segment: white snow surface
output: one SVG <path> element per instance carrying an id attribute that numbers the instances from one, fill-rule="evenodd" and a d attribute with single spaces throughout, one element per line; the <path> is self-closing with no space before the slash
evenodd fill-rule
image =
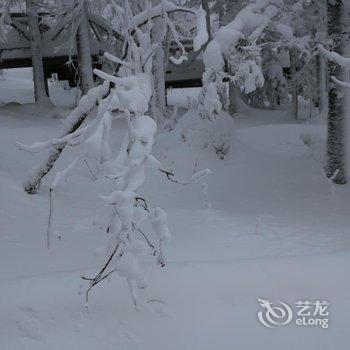
<path id="1" fill-rule="evenodd" d="M 157 269 L 145 260 L 140 268 L 149 272 L 150 285 L 144 292 L 145 304 L 139 313 L 134 309 L 125 280 L 115 275 L 95 288 L 90 295 L 90 314 L 85 311 L 81 275 L 93 275 L 104 261 L 96 249 L 104 244 L 106 237 L 98 228 L 100 217 L 107 205 L 98 198 L 99 193 L 109 193 L 109 182 L 100 180 L 94 182 L 84 164 L 79 165 L 56 191 L 56 231 L 49 252 L 45 247 L 48 212 L 48 187 L 52 180 L 52 173 L 43 183 L 38 195 L 26 195 L 21 186 L 22 177 L 45 155 L 32 155 L 18 150 L 13 143 L 17 140 L 27 143 L 54 137 L 60 129 L 61 120 L 34 114 L 31 106 L 10 107 L 0 109 L 0 348 L 6 350 L 77 350 L 126 350 L 207 350 L 254 349 L 273 350 L 345 349 L 348 344 L 348 334 L 350 239 L 349 186 L 336 187 L 334 195 L 320 172 L 320 148 L 311 146 L 324 142 L 325 129 L 321 122 L 307 126 L 293 121 L 282 111 L 251 111 L 249 115 L 235 115 L 236 129 L 229 156 L 221 160 L 210 150 L 202 151 L 176 139 L 177 133 L 161 132 L 156 136 L 153 152 L 166 168 L 174 170 L 178 177 L 189 178 L 200 169 L 209 168 L 212 173 L 205 179 L 211 210 L 206 209 L 201 182 L 186 187 L 170 183 L 156 170 L 150 168 L 141 192 L 151 205 L 160 205 L 168 214 L 167 221 L 173 240 L 166 247 L 167 265 L 165 269 Z M 276 329 L 267 329 L 257 321 L 258 297 L 292 304 L 299 299 L 330 301 L 330 329 L 290 325 Z M 122 121 L 114 121 L 111 130 L 116 146 L 121 143 L 126 128 Z M 65 152 L 56 166 L 62 169 L 74 159 L 74 152 Z M 146 248 L 137 243 L 133 249 L 140 253 Z M 162 226 L 158 218 L 154 224 Z M 168 232 L 161 232 L 165 240 Z"/>
<path id="2" fill-rule="evenodd" d="M 10 103 L 18 104 L 29 103 L 34 103 L 34 91 L 33 74 L 31 68 L 18 68 L 14 69 L 9 69 L 5 70 L 6 80 L 0 80 L 0 105 L 4 105 Z M 49 90 L 50 98 L 54 105 L 58 107 L 62 107 L 73 106 L 75 102 L 75 98 L 76 88 L 66 90 L 61 86 L 54 86 L 49 81 Z"/>

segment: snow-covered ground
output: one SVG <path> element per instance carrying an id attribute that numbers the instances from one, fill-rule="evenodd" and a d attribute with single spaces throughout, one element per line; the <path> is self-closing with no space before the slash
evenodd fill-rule
<path id="1" fill-rule="evenodd" d="M 5 80 L 0 80 L 0 105 L 4 105 L 10 103 L 19 103 L 21 104 L 34 102 L 34 95 L 33 74 L 31 68 L 19 68 L 15 69 L 9 69 L 5 70 Z M 55 87 L 49 80 L 49 86 L 50 98 L 54 105 L 59 107 L 74 106 L 75 98 L 76 89 L 65 90 L 63 86 Z"/>
<path id="2" fill-rule="evenodd" d="M 39 162 L 43 155 L 32 156 L 15 149 L 15 140 L 25 143 L 46 139 L 57 134 L 61 121 L 33 113 L 32 106 L 10 106 L 0 107 L 0 349 L 52 350 L 56 349 L 155 350 L 305 349 L 345 349 L 348 343 L 348 312 L 350 307 L 348 266 L 350 262 L 350 228 L 349 207 L 350 191 L 348 186 L 332 189 L 322 175 L 319 161 L 324 130 L 322 124 L 308 125 L 292 122 L 283 111 L 267 111 L 236 115 L 235 139 L 228 157 L 222 161 L 211 151 L 199 152 L 176 140 L 176 135 L 165 133 L 158 135 L 154 153 L 169 167 L 185 178 L 191 175 L 197 159 L 197 168 L 210 168 L 213 174 L 205 180 L 208 185 L 208 199 L 213 209 L 205 209 L 201 183 L 185 187 L 170 183 L 159 174 L 150 169 L 143 192 L 152 205 L 159 205 L 167 211 L 173 239 L 166 248 L 167 267 L 161 271 L 145 262 L 144 268 L 150 270 L 150 287 L 145 291 L 144 300 L 152 300 L 139 313 L 133 307 L 125 281 L 116 276 L 95 288 L 90 295 L 90 314 L 85 311 L 83 296 L 78 294 L 82 283 L 80 276 L 95 273 L 104 260 L 93 252 L 104 243 L 104 234 L 98 228 L 98 219 L 105 205 L 97 196 L 108 191 L 108 185 L 102 181 L 93 182 L 87 169 L 82 165 L 57 189 L 56 234 L 50 252 L 44 247 L 48 214 L 48 187 L 52 174 L 44 181 L 39 194 L 32 196 L 25 194 L 21 185 L 22 178 L 31 167 Z M 330 302 L 329 328 L 298 326 L 294 324 L 268 329 L 258 322 L 257 314 L 261 309 L 257 298 L 269 299 L 274 302 L 282 301 L 292 305 L 298 300 L 326 300 Z M 119 144 L 125 126 L 120 121 L 113 125 L 115 144 Z M 68 150 L 57 164 L 57 168 L 69 162 L 74 155 Z M 308 148 L 299 135 L 311 134 L 316 141 Z"/>
<path id="3" fill-rule="evenodd" d="M 168 89 L 167 92 L 167 104 L 171 106 L 177 105 L 178 106 L 187 108 L 197 100 L 198 95 L 200 91 L 200 88 L 196 87 L 192 88 L 188 88 Z"/>

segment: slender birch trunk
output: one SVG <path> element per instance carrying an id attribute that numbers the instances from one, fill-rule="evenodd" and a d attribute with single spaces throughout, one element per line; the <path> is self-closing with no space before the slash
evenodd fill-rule
<path id="1" fill-rule="evenodd" d="M 34 91 L 35 102 L 41 105 L 51 105 L 46 89 L 45 79 L 42 54 L 41 35 L 39 28 L 39 16 L 35 4 L 33 0 L 26 0 L 26 6 L 27 10 L 28 22 L 29 31 L 31 35 L 31 45 L 32 65 L 33 69 Z"/>
<path id="2" fill-rule="evenodd" d="M 208 35 L 208 40 L 211 40 L 212 37 L 211 32 L 211 28 L 210 13 L 210 9 L 208 0 L 202 0 L 202 7 L 203 9 L 206 13 L 206 24 Z M 222 9 L 222 6 L 221 7 Z M 219 13 L 220 15 L 220 12 Z"/>
<path id="3" fill-rule="evenodd" d="M 87 3 L 85 2 L 82 8 L 80 16 L 80 22 L 77 33 L 76 38 L 78 58 L 78 67 L 80 86 L 83 96 L 94 86 L 93 71 L 91 55 L 90 40 L 90 33 L 88 17 L 87 10 Z"/>

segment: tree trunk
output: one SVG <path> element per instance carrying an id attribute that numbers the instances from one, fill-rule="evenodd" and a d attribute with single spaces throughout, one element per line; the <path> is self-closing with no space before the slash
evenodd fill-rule
<path id="1" fill-rule="evenodd" d="M 318 102 L 320 115 L 323 116 L 326 114 L 327 109 L 328 105 L 327 94 L 327 66 L 325 57 L 321 54 L 319 55 L 318 56 Z"/>
<path id="2" fill-rule="evenodd" d="M 152 30 L 152 38 L 153 43 L 158 43 L 159 45 L 155 52 L 154 57 L 153 67 L 154 83 L 154 91 L 152 105 L 153 113 L 153 117 L 159 122 L 162 118 L 163 114 L 166 109 L 165 84 L 165 65 L 164 42 L 165 36 L 163 22 L 164 22 L 163 18 L 156 18 L 154 22 Z"/>
<path id="3" fill-rule="evenodd" d="M 78 58 L 78 67 L 80 88 L 84 96 L 94 85 L 93 72 L 91 55 L 90 40 L 90 32 L 86 2 L 85 2 L 82 9 L 80 16 L 80 22 L 77 33 L 76 38 Z"/>
<path id="4" fill-rule="evenodd" d="M 342 88 L 330 80 L 329 86 L 328 127 L 327 152 L 328 157 L 327 168 L 327 176 L 332 179 L 335 184 L 345 184 L 347 181 L 345 154 L 346 143 L 345 138 L 345 94 Z M 328 34 L 333 40 L 333 50 L 341 55 L 343 54 L 344 42 L 344 37 L 342 21 L 344 20 L 344 9 L 342 0 L 328 0 L 327 5 L 328 27 Z M 334 76 L 340 80 L 344 80 L 344 72 L 343 68 L 334 62 L 329 62 L 329 76 Z"/>
<path id="5" fill-rule="evenodd" d="M 48 94 L 46 88 L 44 71 L 42 54 L 41 39 L 41 34 L 39 28 L 39 24 L 38 20 L 39 18 L 35 4 L 33 0 L 26 0 L 26 5 L 27 11 L 29 32 L 31 33 L 31 45 L 32 65 L 33 69 L 34 91 L 35 102 L 42 105 L 52 105 L 49 99 Z"/>
<path id="6" fill-rule="evenodd" d="M 292 117 L 296 120 L 298 120 L 298 108 L 299 110 L 298 101 L 298 88 L 296 84 L 293 84 L 296 86 L 292 86 L 291 96 L 292 98 L 291 104 L 292 103 L 291 109 L 292 113 Z M 291 77 L 292 79 L 294 78 L 297 71 L 297 59 L 298 61 L 297 53 L 297 49 L 295 48 L 291 48 L 289 52 L 290 56 Z"/>
<path id="7" fill-rule="evenodd" d="M 229 98 L 229 102 L 228 111 L 230 115 L 232 115 L 236 113 L 251 113 L 251 108 L 248 104 L 244 97 L 238 85 L 230 81 L 228 90 Z"/>
<path id="8" fill-rule="evenodd" d="M 219 8 L 217 9 L 218 17 L 218 24 L 219 28 L 226 24 L 225 22 L 224 24 L 225 8 L 226 10 L 225 6 L 224 1 L 221 1 L 219 4 Z"/>
<path id="9" fill-rule="evenodd" d="M 212 37 L 211 34 L 211 28 L 210 13 L 210 9 L 208 0 L 202 0 L 202 7 L 203 9 L 206 13 L 206 24 L 208 36 L 208 40 L 210 41 Z"/>

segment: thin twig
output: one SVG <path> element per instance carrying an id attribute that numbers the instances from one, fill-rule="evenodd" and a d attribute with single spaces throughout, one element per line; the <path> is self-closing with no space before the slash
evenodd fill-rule
<path id="1" fill-rule="evenodd" d="M 146 235 L 140 228 L 136 228 L 136 229 L 144 238 L 147 243 L 152 250 L 153 248 L 153 252 L 154 256 L 156 254 L 156 250 L 155 245 L 152 244 Z"/>
<path id="2" fill-rule="evenodd" d="M 175 178 L 175 174 L 171 172 L 161 169 L 159 169 L 159 171 L 165 174 L 168 180 L 174 183 L 185 185 L 191 184 L 194 181 L 187 181 L 187 182 L 179 180 Z"/>
<path id="3" fill-rule="evenodd" d="M 47 230 L 47 249 L 51 248 L 50 247 L 50 238 L 52 229 L 53 221 L 53 217 L 54 195 L 53 188 L 50 188 L 49 195 L 49 214 Z"/>
<path id="4" fill-rule="evenodd" d="M 149 209 L 147 203 L 145 199 L 141 197 L 135 197 L 135 200 L 138 205 L 140 201 L 143 202 L 139 204 L 142 206 L 148 213 L 149 211 Z"/>
<path id="5" fill-rule="evenodd" d="M 85 162 L 86 166 L 88 169 L 90 173 L 90 174 L 94 180 L 95 181 L 98 179 L 93 172 L 88 163 L 86 159 L 84 159 L 84 164 Z"/>
<path id="6" fill-rule="evenodd" d="M 98 274 L 92 279 L 82 276 L 82 279 L 91 281 L 90 282 L 90 285 L 85 294 L 86 303 L 88 303 L 88 298 L 90 290 L 97 284 L 106 277 L 101 277 L 108 266 L 112 260 L 117 251 L 119 247 L 119 242 L 118 242 L 115 248 L 107 261 Z M 121 254 L 118 256 L 120 257 L 123 255 Z"/>

